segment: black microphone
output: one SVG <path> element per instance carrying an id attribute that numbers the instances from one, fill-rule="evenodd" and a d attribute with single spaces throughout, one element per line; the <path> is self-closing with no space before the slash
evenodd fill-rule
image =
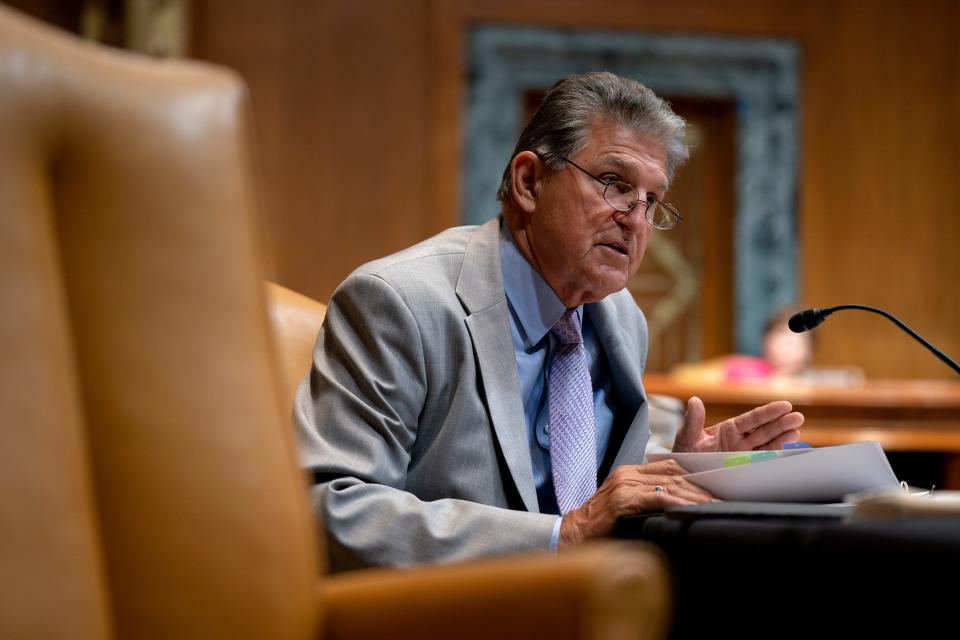
<path id="1" fill-rule="evenodd" d="M 812 329 L 820 325 L 825 319 L 829 315 L 834 311 L 830 308 L 825 309 L 815 308 L 800 311 L 789 318 L 788 325 L 789 329 L 795 333 L 801 333 Z"/>
<path id="2" fill-rule="evenodd" d="M 812 329 L 820 325 L 830 315 L 836 311 L 848 309 L 854 309 L 872 312 L 884 316 L 920 343 L 955 372 L 960 375 L 960 366 L 948 356 L 928 342 L 904 323 L 892 315 L 880 309 L 863 305 L 850 304 L 831 307 L 806 309 L 795 314 L 788 320 L 788 326 L 794 333 L 801 333 Z"/>

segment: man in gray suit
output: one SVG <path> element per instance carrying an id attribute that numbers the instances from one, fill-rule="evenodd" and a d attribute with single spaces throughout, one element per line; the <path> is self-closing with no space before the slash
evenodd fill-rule
<path id="1" fill-rule="evenodd" d="M 295 416 L 315 508 L 325 525 L 331 570 L 454 560 L 537 549 L 554 549 L 610 533 L 618 516 L 709 500 L 710 495 L 683 479 L 684 470 L 673 462 L 643 463 L 648 436 L 646 396 L 641 381 L 647 348 L 646 320 L 624 287 L 641 262 L 650 232 L 674 226 L 680 216 L 662 200 L 674 170 L 686 159 L 682 120 L 645 86 L 604 72 L 567 77 L 552 87 L 518 141 L 498 192 L 502 215 L 482 226 L 454 228 L 404 251 L 360 267 L 334 292 L 315 349 L 313 367 L 297 392 Z M 690 401 L 673 449 L 701 451 L 777 448 L 796 439 L 803 419 L 785 402 L 773 403 L 705 429 L 703 404 L 696 397 Z"/>

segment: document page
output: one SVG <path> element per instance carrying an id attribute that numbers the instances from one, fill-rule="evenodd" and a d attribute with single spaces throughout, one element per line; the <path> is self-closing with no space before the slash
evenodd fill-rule
<path id="1" fill-rule="evenodd" d="M 733 459 L 738 456 L 766 453 L 761 452 L 681 453 L 649 454 L 649 461 L 672 458 L 692 473 L 685 476 L 689 481 L 711 492 L 715 497 L 725 500 L 783 502 L 833 502 L 842 500 L 845 495 L 872 489 L 897 488 L 899 484 L 879 443 L 874 440 L 837 446 L 769 452 L 777 455 L 759 456 L 755 459 L 737 462 Z"/>
<path id="2" fill-rule="evenodd" d="M 758 462 L 810 452 L 815 449 L 809 448 L 767 451 L 744 451 L 701 453 L 650 453 L 647 457 L 649 463 L 665 459 L 673 459 L 691 474 L 700 472 Z"/>

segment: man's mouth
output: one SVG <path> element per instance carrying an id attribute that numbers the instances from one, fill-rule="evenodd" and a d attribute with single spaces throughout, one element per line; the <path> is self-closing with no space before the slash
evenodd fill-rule
<path id="1" fill-rule="evenodd" d="M 606 247 L 615 251 L 625 256 L 629 256 L 629 250 L 628 246 L 624 243 L 616 242 L 607 242 L 605 243 L 600 243 L 600 245 Z"/>

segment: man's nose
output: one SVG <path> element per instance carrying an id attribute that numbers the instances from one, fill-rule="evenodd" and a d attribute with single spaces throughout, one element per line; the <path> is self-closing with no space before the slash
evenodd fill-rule
<path id="1" fill-rule="evenodd" d="M 638 201 L 636 205 L 628 211 L 617 211 L 617 215 L 615 219 L 621 224 L 629 229 L 633 234 L 642 229 L 642 226 L 649 226 L 646 220 L 646 205 L 644 201 Z"/>

